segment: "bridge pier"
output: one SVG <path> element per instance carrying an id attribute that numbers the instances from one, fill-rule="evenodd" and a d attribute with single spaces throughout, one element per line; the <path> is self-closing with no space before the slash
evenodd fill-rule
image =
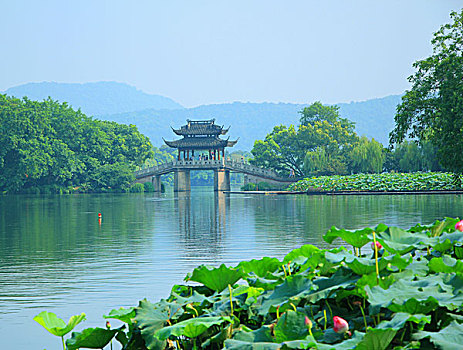
<path id="1" fill-rule="evenodd" d="M 176 169 L 174 172 L 174 191 L 177 192 L 182 192 L 189 191 L 191 190 L 190 171 L 191 170 L 184 170 Z"/>
<path id="2" fill-rule="evenodd" d="M 152 183 L 154 188 L 154 192 L 158 192 L 161 193 L 162 186 L 161 183 L 161 175 L 156 175 L 152 177 Z"/>
<path id="3" fill-rule="evenodd" d="M 214 191 L 230 191 L 230 172 L 229 170 L 221 169 L 216 169 L 218 170 L 214 170 Z"/>

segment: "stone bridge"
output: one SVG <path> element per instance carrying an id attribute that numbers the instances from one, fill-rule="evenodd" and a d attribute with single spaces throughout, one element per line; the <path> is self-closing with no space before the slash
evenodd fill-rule
<path id="1" fill-rule="evenodd" d="M 190 191 L 191 187 L 190 182 L 190 171 L 195 170 L 214 170 L 214 191 L 230 191 L 230 172 L 245 173 L 245 183 L 264 181 L 273 184 L 288 185 L 299 180 L 298 178 L 282 177 L 272 170 L 263 168 L 240 161 L 222 159 L 218 160 L 177 160 L 141 170 L 135 172 L 136 182 L 141 183 L 152 182 L 156 192 L 161 192 L 161 175 L 174 172 L 174 191 L 178 192 L 183 191 Z"/>

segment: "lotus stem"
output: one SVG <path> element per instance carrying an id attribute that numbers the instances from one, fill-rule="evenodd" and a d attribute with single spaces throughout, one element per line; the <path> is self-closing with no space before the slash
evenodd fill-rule
<path id="1" fill-rule="evenodd" d="M 284 263 L 282 266 L 285 276 L 286 279 L 287 275 L 286 269 Z"/>
<path id="2" fill-rule="evenodd" d="M 288 273 L 290 277 L 291 275 L 290 262 L 289 261 L 287 265 L 288 269 Z"/>
<path id="3" fill-rule="evenodd" d="M 377 285 L 379 285 L 379 273 L 378 256 L 378 248 L 376 244 L 376 238 L 375 231 L 373 231 L 373 241 L 374 245 L 375 259 L 376 271 L 376 275 Z"/>
<path id="4" fill-rule="evenodd" d="M 64 336 L 61 336 L 63 348 L 63 350 L 66 350 L 64 338 Z"/>
<path id="5" fill-rule="evenodd" d="M 328 308 L 330 312 L 330 318 L 334 317 L 333 316 L 332 310 L 327 300 L 325 300 L 326 305 Z"/>
<path id="6" fill-rule="evenodd" d="M 228 286 L 230 297 L 231 314 L 233 316 L 234 311 L 233 307 L 232 296 L 232 290 L 230 284 L 228 284 Z"/>
<path id="7" fill-rule="evenodd" d="M 297 310 L 296 306 L 292 303 L 289 304 L 293 307 L 293 308 L 296 313 L 297 311 Z"/>
<path id="8" fill-rule="evenodd" d="M 359 305 L 360 309 L 364 320 L 365 332 L 367 332 L 367 323 L 365 314 L 363 309 L 360 303 Z"/>
<path id="9" fill-rule="evenodd" d="M 281 305 L 277 306 L 276 311 L 277 319 L 278 321 L 280 317 L 279 310 L 280 306 Z"/>
<path id="10" fill-rule="evenodd" d="M 327 328 L 327 322 L 326 309 L 324 309 L 324 328 L 325 332 Z"/>

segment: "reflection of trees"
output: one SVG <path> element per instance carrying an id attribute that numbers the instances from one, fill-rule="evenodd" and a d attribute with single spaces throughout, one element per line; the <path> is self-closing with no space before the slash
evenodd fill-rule
<path id="1" fill-rule="evenodd" d="M 412 226 L 419 222 L 428 223 L 446 216 L 459 216 L 463 206 L 462 196 L 428 195 L 368 196 L 304 196 L 256 196 L 252 201 L 247 203 L 254 212 L 255 228 L 256 234 L 266 235 L 266 241 L 277 242 L 286 247 L 309 243 L 321 247 L 327 246 L 322 237 L 331 226 L 353 229 L 364 227 L 374 227 L 381 222 L 389 225 L 407 228 Z"/>
<path id="2" fill-rule="evenodd" d="M 178 231 L 180 235 L 180 242 L 188 258 L 210 258 L 214 260 L 223 252 L 223 236 L 226 230 L 227 216 L 230 206 L 229 195 L 217 192 L 212 195 L 208 190 L 203 191 L 199 190 L 189 192 L 180 192 L 175 194 L 175 212 L 178 217 Z"/>

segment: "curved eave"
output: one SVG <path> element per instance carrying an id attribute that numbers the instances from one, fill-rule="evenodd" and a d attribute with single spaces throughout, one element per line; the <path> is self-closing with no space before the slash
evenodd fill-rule
<path id="1" fill-rule="evenodd" d="M 227 140 L 227 144 L 226 147 L 233 147 L 238 141 L 238 139 L 233 141 Z"/>

